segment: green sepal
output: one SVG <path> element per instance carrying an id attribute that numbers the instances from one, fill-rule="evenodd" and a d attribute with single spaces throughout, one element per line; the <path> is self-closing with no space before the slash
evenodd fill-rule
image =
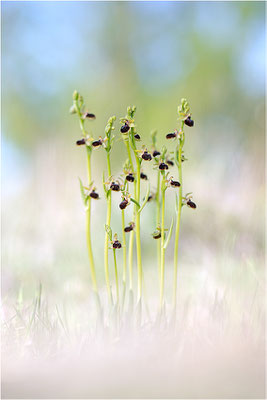
<path id="1" fill-rule="evenodd" d="M 87 206 L 88 199 L 88 195 L 87 197 L 84 190 L 84 187 L 80 178 L 77 179 L 79 179 L 80 187 L 81 196 L 85 206 Z"/>

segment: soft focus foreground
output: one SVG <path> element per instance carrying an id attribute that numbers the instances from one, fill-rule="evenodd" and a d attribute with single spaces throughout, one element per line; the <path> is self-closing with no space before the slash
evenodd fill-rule
<path id="1" fill-rule="evenodd" d="M 164 3 L 99 3 L 45 3 L 3 4 L 3 137 L 2 296 L 3 398 L 77 397 L 264 398 L 264 140 L 264 64 L 262 56 L 264 48 L 264 4 L 260 3 Z M 192 108 L 195 126 L 185 144 L 185 153 L 189 161 L 184 167 L 185 192 L 193 191 L 198 207 L 196 211 L 183 209 L 178 276 L 178 301 L 176 330 L 169 319 L 159 327 L 155 323 L 159 292 L 155 242 L 150 235 L 155 229 L 155 206 L 153 202 L 144 209 L 141 220 L 143 263 L 149 312 L 144 308 L 142 326 L 138 327 L 125 318 L 119 332 L 110 324 L 109 314 L 105 314 L 106 330 L 97 325 L 86 249 L 84 212 L 79 190 L 78 176 L 86 180 L 85 155 L 74 143 L 80 136 L 77 124 L 68 113 L 73 87 L 81 88 L 90 111 L 96 113 L 96 121 L 90 126 L 95 137 L 102 136 L 108 117 L 115 114 L 118 118 L 125 114 L 126 105 L 137 105 L 136 122 L 145 142 L 149 141 L 150 130 L 157 129 L 163 145 L 165 135 L 176 127 L 176 110 L 180 97 L 187 96 Z M 93 207 L 93 243 L 102 301 L 107 301 L 104 289 L 103 246 L 106 205 L 103 197 Z M 166 290 L 167 312 L 171 301 L 173 237 L 166 254 Z M 119 126 L 117 121 L 112 170 L 119 174 L 126 155 L 121 153 Z M 95 183 L 100 187 L 105 160 L 103 151 L 93 153 L 93 175 Z M 120 232 L 119 195 L 113 197 L 115 211 L 111 221 L 114 231 Z M 174 210 L 174 196 L 167 199 L 167 222 L 169 226 Z M 150 176 L 152 167 L 148 166 L 145 172 Z"/>

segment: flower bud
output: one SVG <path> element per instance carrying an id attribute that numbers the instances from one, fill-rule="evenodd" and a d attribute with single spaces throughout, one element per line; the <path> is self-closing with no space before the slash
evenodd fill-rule
<path id="1" fill-rule="evenodd" d="M 76 107 L 73 105 L 72 105 L 69 110 L 70 115 L 71 114 L 75 114 L 77 111 L 76 112 Z"/>
<path id="2" fill-rule="evenodd" d="M 79 94 L 76 89 L 73 93 L 73 100 L 76 101 L 77 101 L 79 97 Z"/>

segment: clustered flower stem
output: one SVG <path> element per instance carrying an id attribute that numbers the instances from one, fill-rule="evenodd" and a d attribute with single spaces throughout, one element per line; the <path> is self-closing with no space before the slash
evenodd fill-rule
<path id="1" fill-rule="evenodd" d="M 89 196 L 87 201 L 86 216 L 86 233 L 88 253 L 89 260 L 93 287 L 94 290 L 98 297 L 98 287 L 96 277 L 95 265 L 94 260 L 92 248 L 91 237 L 91 199 Z M 84 123 L 84 119 L 82 118 L 82 114 L 81 109 L 83 105 L 83 97 L 79 96 L 77 92 L 74 92 L 73 97 L 73 103 L 74 109 L 78 116 L 79 120 L 80 127 L 82 132 L 83 138 L 86 138 L 87 134 L 85 130 Z M 89 185 L 91 182 L 91 148 L 86 146 L 87 160 L 87 167 L 88 179 Z"/>
<path id="2" fill-rule="evenodd" d="M 146 294 L 144 274 L 142 264 L 141 233 L 141 212 L 149 201 L 156 200 L 156 229 L 152 235 L 153 239 L 157 240 L 157 253 L 159 284 L 159 302 L 160 316 L 165 304 L 165 254 L 171 238 L 174 219 L 173 217 L 170 227 L 166 229 L 165 211 L 166 193 L 169 189 L 177 191 L 176 198 L 176 224 L 174 246 L 173 304 L 174 311 L 176 310 L 177 292 L 178 254 L 182 206 L 186 205 L 194 210 L 197 206 L 191 199 L 191 192 L 183 196 L 182 162 L 186 160 L 183 153 L 185 138 L 184 126 L 193 126 L 194 122 L 191 118 L 188 102 L 183 98 L 177 112 L 181 123 L 180 129 L 166 135 L 166 139 L 170 140 L 175 143 L 169 155 L 165 146 L 159 151 L 157 147 L 156 131 L 152 132 L 153 151 L 149 152 L 145 146 L 138 149 L 136 144 L 142 139 L 137 131 L 134 118 L 136 107 L 128 107 L 126 117 L 120 119 L 122 124 L 120 130 L 126 149 L 128 159 L 124 163 L 122 175 L 115 180 L 111 174 L 111 150 L 115 136 L 113 135 L 115 116 L 110 118 L 105 129 L 105 137 L 95 140 L 85 131 L 85 119 L 94 119 L 95 115 L 83 110 L 84 105 L 82 96 L 75 91 L 73 95 L 73 105 L 70 112 L 77 113 L 82 134 L 82 138 L 75 143 L 79 146 L 85 145 L 87 153 L 87 163 L 88 185 L 84 187 L 80 179 L 80 188 L 86 211 L 86 235 L 93 289 L 100 303 L 91 238 L 91 202 L 100 198 L 93 184 L 91 173 L 91 158 L 93 149 L 101 147 L 105 149 L 107 160 L 107 182 L 103 171 L 103 187 L 107 203 L 104 245 L 104 268 L 108 299 L 110 307 L 114 305 L 110 278 L 109 263 L 109 253 L 110 243 L 113 253 L 115 276 L 116 299 L 115 308 L 119 317 L 120 311 L 120 292 L 122 297 L 121 310 L 123 310 L 127 288 L 127 267 L 128 269 L 129 311 L 132 311 L 132 306 L 134 299 L 133 258 L 134 238 L 136 242 L 137 292 L 137 322 L 141 321 L 142 297 L 149 316 Z M 111 225 L 112 199 L 112 191 L 121 193 L 121 199 L 118 205 L 121 211 L 121 243 L 116 232 L 113 236 Z M 150 192 L 149 178 L 140 166 L 151 161 L 157 171 L 157 186 L 156 193 Z M 117 255 L 118 250 L 122 248 L 123 262 L 122 274 L 118 272 Z M 127 214 L 124 209 L 134 202 L 132 221 L 125 221 Z M 141 203 L 141 179 L 147 180 L 147 192 Z M 167 171 L 173 166 L 176 163 L 179 182 Z M 128 264 L 127 261 L 127 235 L 128 237 Z M 123 292 L 119 289 L 122 283 Z"/>

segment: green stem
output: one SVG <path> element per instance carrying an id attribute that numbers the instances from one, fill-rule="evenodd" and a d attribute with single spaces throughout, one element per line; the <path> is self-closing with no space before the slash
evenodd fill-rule
<path id="1" fill-rule="evenodd" d="M 88 200 L 88 204 L 86 212 L 86 233 L 88 252 L 90 266 L 91 274 L 92 278 L 93 288 L 96 293 L 98 293 L 98 289 L 97 285 L 95 267 L 92 249 L 91 238 L 91 199 L 89 196 Z M 87 147 L 87 161 L 88 177 L 88 181 L 90 185 L 91 179 L 91 151 L 92 150 Z"/>
<path id="2" fill-rule="evenodd" d="M 140 228 L 140 213 L 138 213 L 138 207 L 139 206 L 135 205 L 136 223 L 136 241 L 137 259 L 138 281 L 138 294 L 137 301 L 141 300 L 142 294 L 142 281 L 143 275 L 142 268 L 141 249 Z M 136 194 L 136 198 L 135 198 L 138 203 L 140 203 L 140 166 L 141 162 L 136 154 L 137 175 L 137 181 L 136 185 L 137 187 Z"/>
<path id="3" fill-rule="evenodd" d="M 134 231 L 131 231 L 130 233 L 129 246 L 128 255 L 129 273 L 129 290 L 132 291 L 133 289 L 133 254 L 134 236 Z"/>
<path id="4" fill-rule="evenodd" d="M 161 175 L 163 175 L 162 182 L 162 189 L 161 191 L 162 195 L 162 199 L 161 220 L 161 266 L 160 270 L 161 274 L 160 285 L 160 312 L 162 309 L 164 298 L 164 283 L 165 263 L 165 256 L 164 241 L 164 237 L 165 211 L 165 192 L 166 190 L 164 181 L 165 179 L 165 172 Z"/>
<path id="5" fill-rule="evenodd" d="M 124 229 L 125 227 L 125 217 L 124 210 L 122 210 L 122 237 L 123 255 L 123 285 L 122 304 L 122 312 L 123 310 L 125 301 L 126 291 L 126 283 L 127 265 L 127 256 L 126 241 L 126 237 Z"/>
<path id="6" fill-rule="evenodd" d="M 86 212 L 86 236 L 88 252 L 90 267 L 93 286 L 94 291 L 97 295 L 98 300 L 99 299 L 98 290 L 95 267 L 93 254 L 91 240 L 91 199 L 89 196 L 88 200 L 88 204 Z M 87 157 L 87 165 L 88 181 L 89 186 L 92 180 L 91 175 L 91 148 L 87 146 L 86 145 Z M 78 115 L 80 127 L 82 132 L 83 136 L 86 137 L 86 132 L 84 126 L 84 120 L 82 117 L 81 111 L 77 100 L 74 103 Z"/>
<path id="7" fill-rule="evenodd" d="M 126 237 L 124 229 L 125 227 L 125 213 L 123 209 L 122 212 L 122 237 L 123 255 L 123 282 L 124 286 L 126 283 L 126 279 L 127 265 L 127 261 L 126 244 Z"/>
<path id="8" fill-rule="evenodd" d="M 109 274 L 108 257 L 108 242 L 109 238 L 107 232 L 105 232 L 104 256 L 105 274 L 106 283 L 107 287 L 108 297 L 110 304 L 112 304 L 112 296 L 110 282 Z M 107 205 L 106 226 L 110 226 L 111 218 L 111 193 L 110 189 L 107 193 Z M 109 152 L 107 153 L 107 157 L 108 177 L 112 176 L 111 175 L 111 171 L 110 158 Z"/>
<path id="9" fill-rule="evenodd" d="M 118 307 L 119 305 L 119 290 L 118 273 L 117 266 L 116 253 L 116 249 L 113 249 L 114 261 L 115 274 L 116 286 L 117 303 Z"/>
<path id="10" fill-rule="evenodd" d="M 135 228 L 136 235 L 136 239 L 137 261 L 137 269 L 138 281 L 137 298 L 137 302 L 141 301 L 142 295 L 142 290 L 143 274 L 142 267 L 141 250 L 140 227 L 140 214 L 138 211 L 138 207 L 135 203 L 135 216 L 136 230 Z M 140 205 L 140 185 L 141 161 L 136 152 L 136 147 L 134 139 L 134 133 L 135 133 L 133 128 L 131 128 L 129 136 L 131 143 L 132 149 L 133 149 L 136 162 L 136 170 L 135 199 Z"/>
<path id="11" fill-rule="evenodd" d="M 159 227 L 160 225 L 160 171 L 158 171 L 157 182 L 157 186 L 156 201 L 157 207 L 156 222 L 156 226 Z M 161 264 L 161 243 L 158 239 L 157 242 L 157 253 L 158 265 L 159 283 L 160 281 L 160 276 L 161 276 L 160 272 Z"/>
<path id="12" fill-rule="evenodd" d="M 179 241 L 180 227 L 181 217 L 182 201 L 183 193 L 182 186 L 183 188 L 182 175 L 182 160 L 181 162 L 182 155 L 182 151 L 184 139 L 183 137 L 182 143 L 179 143 L 178 158 L 178 172 L 180 185 L 179 190 L 179 197 L 177 214 L 176 229 L 175 237 L 174 258 L 174 274 L 173 295 L 173 305 L 174 311 L 176 310 L 177 290 L 177 283 L 178 261 L 178 251 Z M 182 122 L 182 130 L 184 124 Z"/>
<path id="13" fill-rule="evenodd" d="M 86 121 L 82 118 L 82 114 L 80 108 L 78 104 L 78 101 L 74 101 L 75 106 L 76 110 L 79 120 L 80 128 L 84 137 L 86 137 L 86 132 L 84 126 L 84 122 Z"/>
<path id="14" fill-rule="evenodd" d="M 129 142 L 129 138 L 126 140 L 125 140 L 127 151 L 128 156 L 132 170 L 132 172 L 134 172 L 134 168 L 131 154 Z"/>

